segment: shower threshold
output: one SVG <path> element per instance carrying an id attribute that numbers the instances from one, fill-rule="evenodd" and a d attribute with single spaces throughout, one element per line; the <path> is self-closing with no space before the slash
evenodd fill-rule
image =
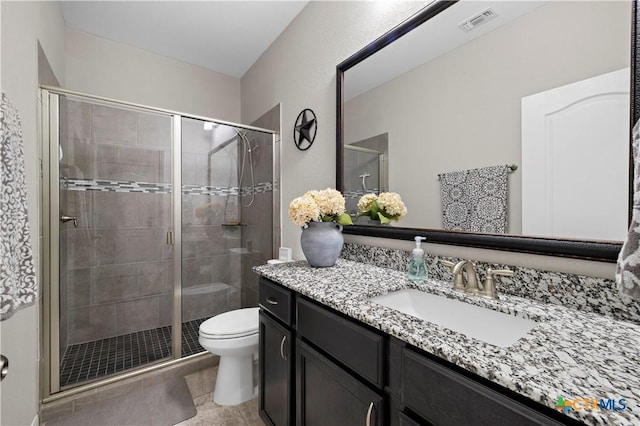
<path id="1" fill-rule="evenodd" d="M 166 326 L 153 329 L 136 332 L 104 339 L 67 346 L 61 361 L 60 374 L 60 385 L 63 389 L 77 384 L 104 378 L 124 371 L 158 362 L 171 356 L 172 340 L 171 326 Z M 203 318 L 182 323 L 182 358 L 204 351 L 198 341 L 200 323 L 209 318 Z"/>

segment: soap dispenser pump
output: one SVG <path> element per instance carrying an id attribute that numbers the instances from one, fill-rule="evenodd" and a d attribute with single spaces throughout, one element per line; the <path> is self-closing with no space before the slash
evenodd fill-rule
<path id="1" fill-rule="evenodd" d="M 416 243 L 416 247 L 413 249 L 411 258 L 408 267 L 408 278 L 410 282 L 417 283 L 422 283 L 426 282 L 427 278 L 427 270 L 426 263 L 424 257 L 424 251 L 421 247 L 421 242 L 427 238 L 424 237 L 416 236 L 414 239 Z"/>

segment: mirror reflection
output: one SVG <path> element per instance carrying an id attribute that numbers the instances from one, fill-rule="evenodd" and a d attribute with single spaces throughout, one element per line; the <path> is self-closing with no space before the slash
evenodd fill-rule
<path id="1" fill-rule="evenodd" d="M 628 207 L 629 75 L 631 3 L 627 1 L 479 2 L 462 0 L 344 73 L 344 190 L 351 213 L 357 213 L 357 199 L 366 192 L 398 191 L 409 212 L 397 225 L 407 227 L 597 240 L 623 240 L 626 232 Z"/>

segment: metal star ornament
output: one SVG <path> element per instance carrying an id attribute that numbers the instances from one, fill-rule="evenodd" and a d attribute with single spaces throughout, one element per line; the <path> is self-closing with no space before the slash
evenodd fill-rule
<path id="1" fill-rule="evenodd" d="M 317 130 L 317 121 L 315 113 L 310 109 L 307 108 L 300 112 L 296 120 L 294 130 L 294 141 L 297 148 L 301 150 L 306 150 L 310 148 L 316 136 Z"/>

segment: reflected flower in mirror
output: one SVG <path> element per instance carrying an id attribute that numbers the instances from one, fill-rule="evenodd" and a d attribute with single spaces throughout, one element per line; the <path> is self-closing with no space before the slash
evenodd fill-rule
<path id="1" fill-rule="evenodd" d="M 377 195 L 372 193 L 363 195 L 358 202 L 358 208 L 361 212 L 358 216 L 366 216 L 373 220 L 379 221 L 382 224 L 387 224 L 392 221 L 396 221 L 403 217 L 407 214 L 407 209 L 402 200 L 399 194 L 392 192 L 384 192 Z"/>

